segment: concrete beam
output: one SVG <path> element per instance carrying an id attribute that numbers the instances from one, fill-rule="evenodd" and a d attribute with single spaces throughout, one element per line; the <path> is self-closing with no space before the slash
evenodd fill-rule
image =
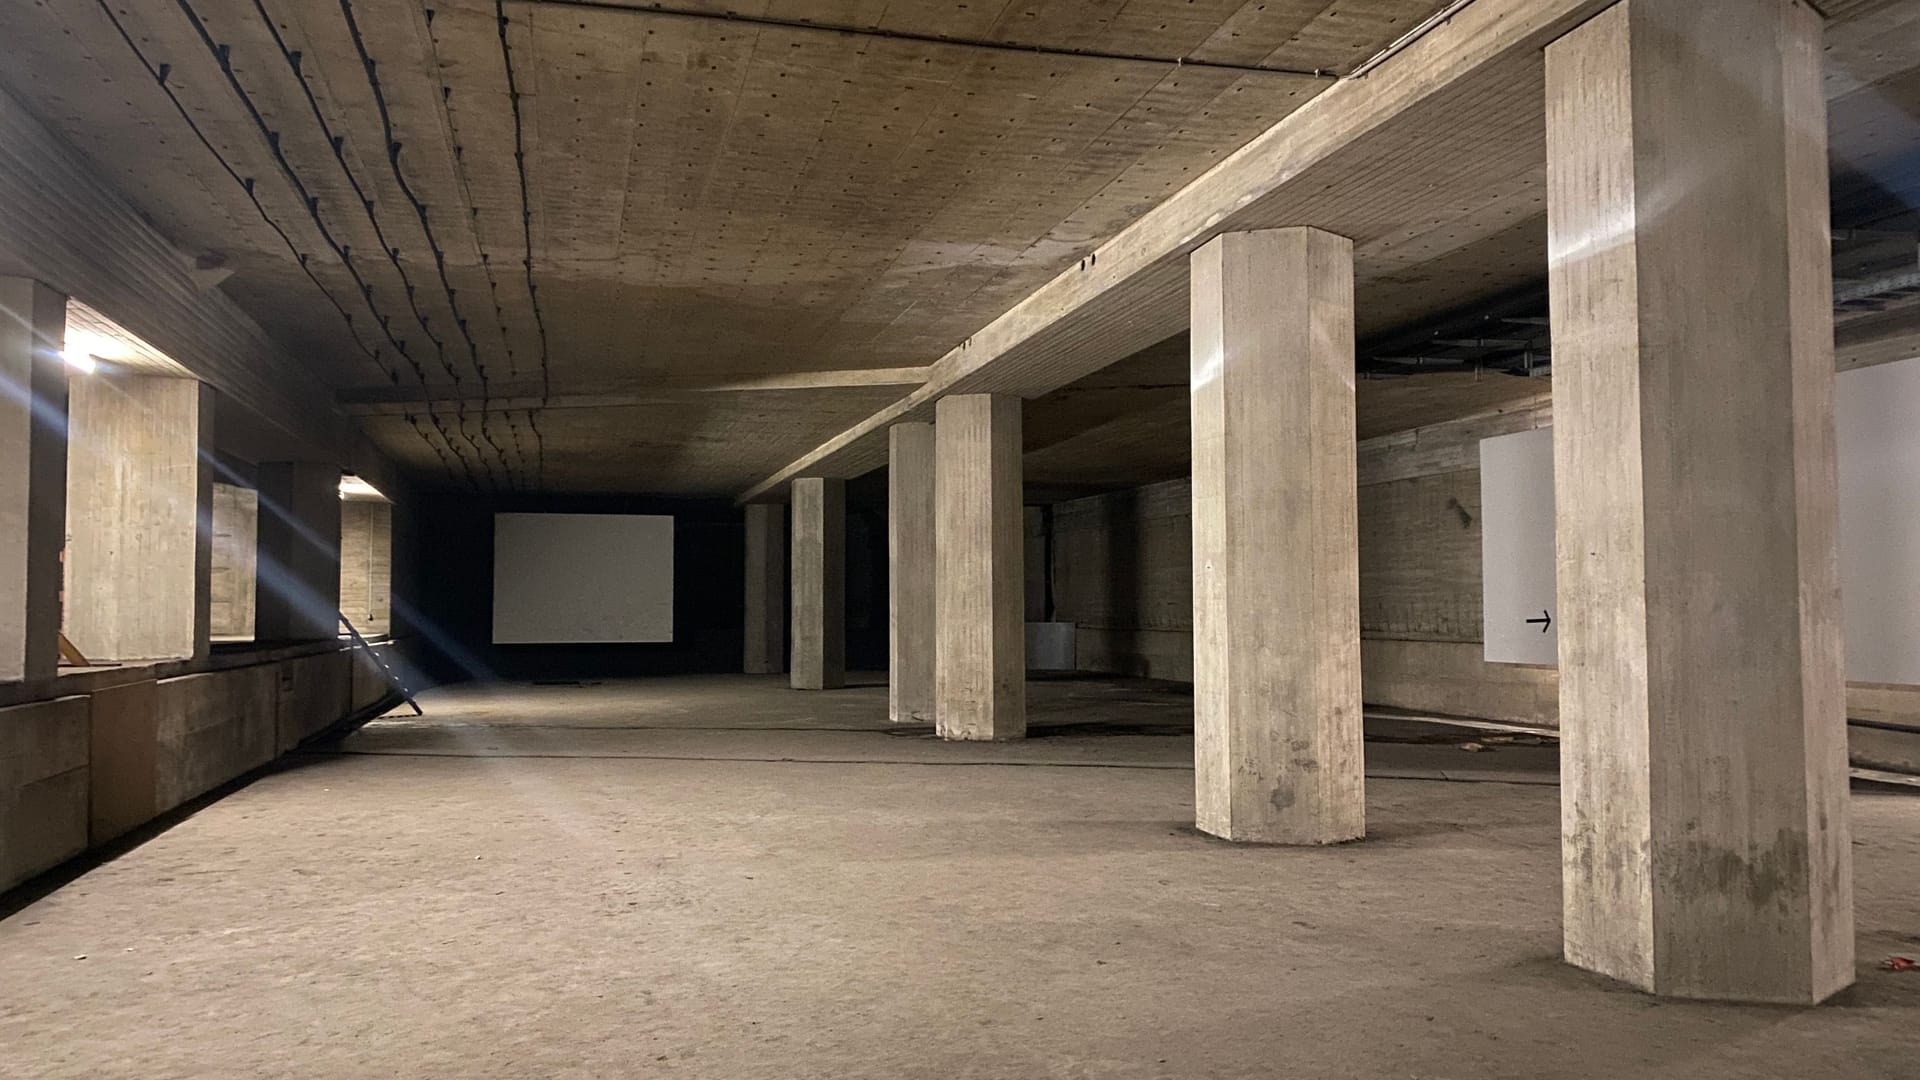
<path id="1" fill-rule="evenodd" d="M 1361 704 L 1352 250 L 1347 239 L 1305 228 L 1221 235 L 1193 255 L 1191 396 L 1192 436 L 1196 821 L 1200 830 L 1234 841 L 1323 845 L 1362 837 L 1365 819 Z"/>
<path id="2" fill-rule="evenodd" d="M 66 298 L 42 283 L 22 278 L 0 278 L 0 682 L 49 680 L 56 675 L 58 635 L 62 625 L 62 553 L 66 528 L 68 375 L 60 353 L 63 343 Z"/>
<path id="3" fill-rule="evenodd" d="M 1854 952 L 1838 559 L 1827 163 L 1819 15 L 1795 0 L 1625 0 L 1547 49 L 1550 269 L 1553 333 L 1565 955 L 1569 961 L 1665 996 L 1815 1003 L 1853 982 Z"/>
<path id="4" fill-rule="evenodd" d="M 1002 395 L 958 395 L 940 400 L 935 434 L 936 727 L 941 738 L 967 740 L 1005 740 L 1025 738 L 1024 540 L 1021 465 L 1022 400 Z"/>
<path id="5" fill-rule="evenodd" d="M 597 408 L 676 403 L 698 395 L 771 391 L 807 391 L 881 387 L 912 387 L 925 383 L 930 367 L 859 369 L 730 376 L 664 375 L 570 386 L 564 393 L 546 394 L 538 380 L 494 381 L 485 399 L 471 393 L 456 398 L 448 387 L 433 402 L 443 406 L 459 400 L 470 411 L 482 408 L 495 413 L 531 409 Z M 417 387 L 378 386 L 342 390 L 334 399 L 347 415 L 400 415 L 425 408 L 429 403 Z"/>
<path id="6" fill-rule="evenodd" d="M 748 674 L 778 674 L 787 668 L 787 584 L 786 507 L 776 504 L 756 504 L 745 507 L 745 606 L 743 671 Z"/>
<path id="7" fill-rule="evenodd" d="M 1836 368 L 1846 370 L 1908 359 L 1920 355 L 1920 304 L 1851 319 L 1835 328 Z"/>
<path id="8" fill-rule="evenodd" d="M 935 716 L 935 663 L 936 641 L 935 594 L 935 434 L 932 424 L 902 424 L 891 429 L 888 481 L 889 579 L 889 718 L 896 723 L 932 722 Z"/>
<path id="9" fill-rule="evenodd" d="M 792 654 L 789 684 L 795 689 L 815 690 L 840 688 L 845 685 L 845 483 L 837 479 L 805 478 L 792 485 L 792 565 L 791 586 Z"/>
<path id="10" fill-rule="evenodd" d="M 1402 157 L 1408 131 L 1447 131 L 1463 121 L 1459 101 L 1463 88 L 1494 72 L 1510 78 L 1520 64 L 1533 65 L 1543 45 L 1607 6 L 1612 0 L 1476 0 L 1361 79 L 1342 79 L 1100 246 L 1086 261 L 1065 271 L 937 360 L 926 385 L 797 459 L 741 494 L 742 503 L 769 498 L 798 475 L 855 477 L 885 464 L 885 430 L 895 423 L 928 420 L 933 402 L 948 394 L 988 392 L 1038 397 L 1181 331 L 1186 317 L 1187 261 L 1191 252 L 1216 234 L 1285 224 L 1314 225 L 1350 236 L 1343 219 L 1368 203 L 1360 181 L 1372 173 L 1379 153 Z M 1493 106 L 1478 100 L 1472 115 L 1486 115 Z"/>

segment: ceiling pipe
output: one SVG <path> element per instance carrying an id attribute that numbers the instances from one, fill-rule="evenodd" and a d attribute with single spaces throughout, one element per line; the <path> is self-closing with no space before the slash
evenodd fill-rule
<path id="1" fill-rule="evenodd" d="M 692 10 L 649 3 L 623 3 L 618 0 L 505 0 L 533 7 L 567 8 L 622 13 L 638 16 L 727 23 L 840 36 L 852 36 L 889 41 L 952 47 L 1011 54 L 1133 63 L 1318 79 L 1333 83 L 1341 77 L 1325 70 L 1303 70 L 1199 60 L 1184 57 L 1059 48 L 934 34 L 884 30 L 878 28 L 738 13 Z"/>
<path id="2" fill-rule="evenodd" d="M 1436 27 L 1444 23 L 1471 4 L 1474 0 L 1454 0 L 1450 4 L 1421 22 L 1349 73 L 1347 78 L 1361 78 L 1375 68 L 1403 51 Z"/>
<path id="3" fill-rule="evenodd" d="M 1836 282 L 1834 290 L 1834 305 L 1838 305 L 1870 299 L 1907 290 L 1920 289 L 1920 270 L 1908 270 L 1855 281 Z"/>

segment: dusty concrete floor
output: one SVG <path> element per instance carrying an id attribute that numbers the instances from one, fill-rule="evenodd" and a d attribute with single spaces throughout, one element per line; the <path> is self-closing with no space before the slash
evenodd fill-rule
<path id="1" fill-rule="evenodd" d="M 1015 746 L 963 746 L 883 731 L 884 689 L 795 694 L 775 680 L 735 677 L 556 688 L 460 688 L 429 696 L 427 721 L 382 722 L 353 738 L 339 755 L 304 757 L 0 922 L 0 1076 L 659 1077 L 1771 1077 L 1920 1075 L 1920 975 L 1877 971 L 1885 954 L 1920 950 L 1920 797 L 1855 791 L 1861 983 L 1835 1004 L 1814 1010 L 1661 1003 L 1558 963 L 1557 805 L 1550 748 L 1369 743 L 1369 841 L 1323 850 L 1238 849 L 1192 833 L 1185 695 L 1149 684 L 1043 683 L 1032 690 L 1039 737 Z M 1453 783 L 1390 776 L 1502 777 L 1513 782 Z"/>

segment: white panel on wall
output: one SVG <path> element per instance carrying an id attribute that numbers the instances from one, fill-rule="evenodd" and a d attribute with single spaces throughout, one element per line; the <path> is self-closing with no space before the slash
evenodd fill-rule
<path id="1" fill-rule="evenodd" d="M 1842 372 L 1837 380 L 1836 405 L 1840 484 L 1840 542 L 1847 675 L 1851 681 L 1920 685 L 1920 358 L 1903 361 Z"/>
<path id="2" fill-rule="evenodd" d="M 495 516 L 493 642 L 501 644 L 672 642 L 673 638 L 673 520 L 670 516 L 502 513 Z"/>
<path id="3" fill-rule="evenodd" d="M 1854 682 L 1920 685 L 1920 358 L 1840 372 L 1836 384 L 1841 568 L 1847 679 Z M 1486 439 L 1481 442 L 1485 653 L 1487 661 L 1554 664 L 1557 633 L 1523 621 L 1553 610 L 1555 584 L 1551 428 Z"/>
<path id="4" fill-rule="evenodd" d="M 1557 577 L 1555 567 L 1554 481 L 1551 427 L 1486 438 L 1480 443 L 1483 580 L 1484 659 L 1490 662 L 1548 665 L 1557 664 L 1557 630 L 1552 621 Z"/>

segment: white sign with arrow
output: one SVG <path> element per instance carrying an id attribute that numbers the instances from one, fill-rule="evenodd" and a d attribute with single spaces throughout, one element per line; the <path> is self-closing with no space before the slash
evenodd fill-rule
<path id="1" fill-rule="evenodd" d="M 1557 664 L 1557 633 L 1553 612 L 1556 602 L 1553 467 L 1551 428 L 1542 428 L 1484 439 L 1480 445 L 1483 582 L 1484 658 L 1490 662 L 1547 665 Z"/>

